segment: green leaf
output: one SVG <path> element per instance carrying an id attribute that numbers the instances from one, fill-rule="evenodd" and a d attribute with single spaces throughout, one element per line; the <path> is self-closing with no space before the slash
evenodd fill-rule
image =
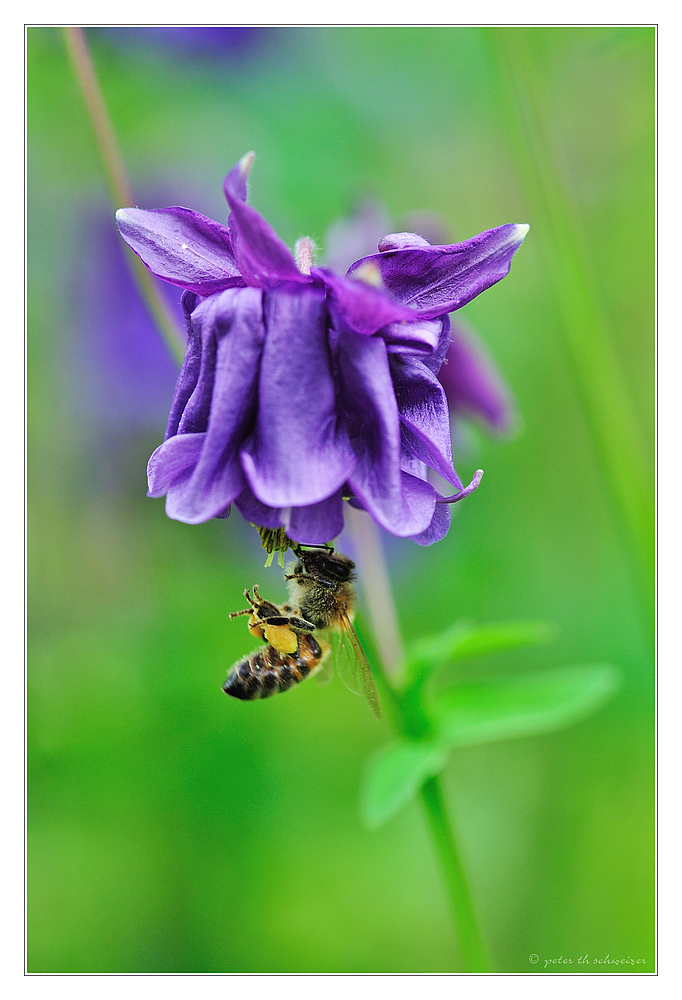
<path id="1" fill-rule="evenodd" d="M 441 739 L 450 746 L 468 745 L 553 731 L 569 725 L 589 715 L 613 695 L 620 685 L 620 672 L 610 664 L 568 667 L 524 676 L 484 681 L 452 687 L 436 696 L 428 709 Z"/>
<path id="2" fill-rule="evenodd" d="M 405 663 L 406 676 L 410 682 L 444 664 L 456 660 L 546 642 L 553 637 L 553 629 L 548 623 L 528 621 L 501 623 L 485 626 L 477 626 L 470 622 L 459 621 L 438 635 L 419 639 L 409 646 Z"/>
<path id="3" fill-rule="evenodd" d="M 360 792 L 360 805 L 362 817 L 366 825 L 371 828 L 379 826 L 393 815 L 417 793 L 426 779 L 440 771 L 446 762 L 447 749 L 430 741 L 411 741 L 401 740 L 385 747 L 368 762 Z"/>

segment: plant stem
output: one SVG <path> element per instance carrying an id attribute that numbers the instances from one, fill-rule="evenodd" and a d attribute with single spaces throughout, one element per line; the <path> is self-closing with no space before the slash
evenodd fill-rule
<path id="1" fill-rule="evenodd" d="M 420 790 L 442 868 L 447 881 L 453 918 L 458 935 L 465 971 L 487 972 L 491 970 L 476 920 L 471 896 L 467 885 L 452 826 L 448 820 L 440 776 L 434 776 L 427 779 Z"/>
<path id="2" fill-rule="evenodd" d="M 399 673 L 404 657 L 404 647 L 400 631 L 399 622 L 378 528 L 372 518 L 364 512 L 347 505 L 345 513 L 345 519 L 356 541 L 356 558 L 370 620 L 382 667 L 386 677 L 394 684 L 399 680 Z"/>
<path id="3" fill-rule="evenodd" d="M 133 206 L 135 202 L 123 159 L 96 75 L 83 30 L 79 27 L 62 27 L 69 56 L 94 129 L 114 209 Z M 125 255 L 139 292 L 165 343 L 175 360 L 181 363 L 184 355 L 185 346 L 183 337 L 165 300 L 160 293 L 152 276 L 138 257 L 126 246 Z"/>
<path id="4" fill-rule="evenodd" d="M 395 690 L 404 653 L 398 618 L 378 527 L 368 514 L 348 506 L 346 512 L 346 521 L 356 541 L 356 557 L 370 622 L 384 675 L 393 684 L 394 698 L 399 708 L 405 709 L 404 696 Z M 422 786 L 421 793 L 448 893 L 465 971 L 487 971 L 489 966 L 450 821 L 439 778 L 431 777 Z"/>

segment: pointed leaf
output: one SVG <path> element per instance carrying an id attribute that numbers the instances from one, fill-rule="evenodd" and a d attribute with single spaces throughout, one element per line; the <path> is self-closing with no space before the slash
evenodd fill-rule
<path id="1" fill-rule="evenodd" d="M 470 622 L 460 620 L 438 635 L 422 638 L 411 644 L 406 655 L 406 675 L 410 681 L 432 672 L 441 665 L 457 660 L 479 655 L 547 642 L 552 638 L 553 630 L 548 623 L 528 621 L 502 623 L 486 626 L 477 626 Z"/>
<path id="2" fill-rule="evenodd" d="M 440 771 L 445 763 L 447 752 L 445 748 L 428 741 L 402 741 L 387 745 L 371 759 L 365 772 L 360 795 L 361 814 L 366 825 L 371 828 L 377 827 L 387 820 L 417 793 L 425 780 Z"/>
<path id="3" fill-rule="evenodd" d="M 613 695 L 620 685 L 620 672 L 610 664 L 567 667 L 525 676 L 484 681 L 456 686 L 437 695 L 428 710 L 442 740 L 450 746 L 469 745 L 553 731 L 567 726 L 589 715 Z"/>

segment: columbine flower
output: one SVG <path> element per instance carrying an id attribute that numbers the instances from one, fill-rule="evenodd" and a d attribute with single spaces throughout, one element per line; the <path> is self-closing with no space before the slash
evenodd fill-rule
<path id="1" fill-rule="evenodd" d="M 254 157 L 250 152 L 229 173 L 223 185 L 230 211 L 227 227 L 180 206 L 158 210 L 122 209 L 116 214 L 121 234 L 154 274 L 185 289 L 182 300 L 187 323 L 188 348 L 176 388 L 164 442 L 151 457 L 148 468 L 150 497 L 166 496 L 167 515 L 190 524 L 227 516 L 233 502 L 248 520 L 263 528 L 284 528 L 291 539 L 308 544 L 330 541 L 343 529 L 343 498 L 366 510 L 389 532 L 427 544 L 442 538 L 449 526 L 449 506 L 477 488 L 480 474 L 465 489 L 453 467 L 448 410 L 444 391 L 436 376 L 451 342 L 449 314 L 504 277 L 529 227 L 507 224 L 455 245 L 432 246 L 414 233 L 393 234 L 380 241 L 379 253 L 357 260 L 344 276 L 312 266 L 313 244 L 307 237 L 297 243 L 296 260 L 267 223 L 246 201 L 246 178 Z M 443 497 L 426 481 L 429 466 L 455 487 L 451 497 Z"/>

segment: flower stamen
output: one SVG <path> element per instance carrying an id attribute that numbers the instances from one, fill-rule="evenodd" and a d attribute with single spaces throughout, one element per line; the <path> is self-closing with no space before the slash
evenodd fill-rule
<path id="1" fill-rule="evenodd" d="M 314 241 L 310 237 L 306 236 L 299 239 L 295 245 L 295 259 L 298 270 L 303 274 L 309 275 L 310 273 L 317 247 Z"/>
<path id="2" fill-rule="evenodd" d="M 257 529 L 261 539 L 262 546 L 268 554 L 265 566 L 268 567 L 273 561 L 275 552 L 277 552 L 279 565 L 284 566 L 284 556 L 287 551 L 293 544 L 290 538 L 288 537 L 284 528 L 276 528 L 276 529 L 261 527 L 254 524 Z"/>

